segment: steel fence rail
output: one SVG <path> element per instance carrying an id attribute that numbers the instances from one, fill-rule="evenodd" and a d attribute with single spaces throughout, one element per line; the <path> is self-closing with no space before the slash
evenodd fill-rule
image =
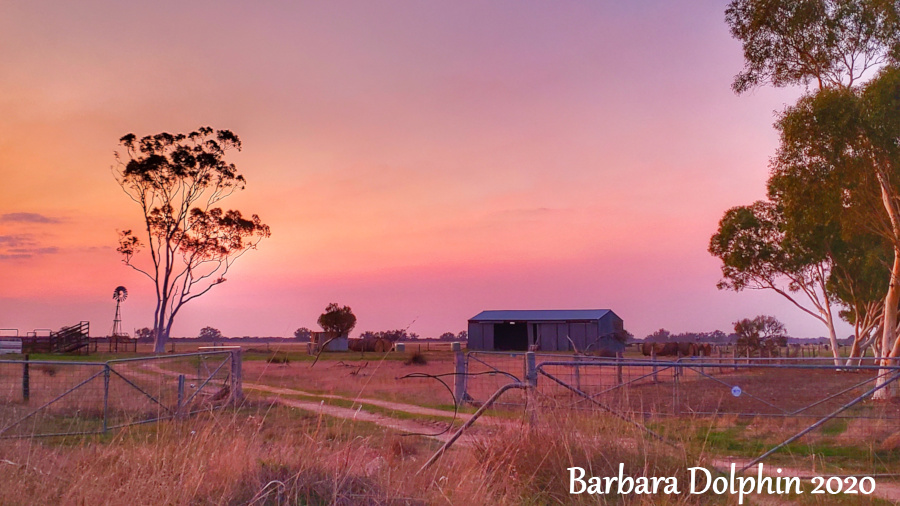
<path id="1" fill-rule="evenodd" d="M 856 462 L 856 467 L 870 465 L 873 473 L 885 476 L 895 476 L 888 461 L 882 462 L 876 441 L 896 433 L 900 426 L 900 407 L 893 403 L 867 402 L 880 390 L 891 388 L 900 378 L 900 365 L 859 364 L 835 365 L 831 359 L 809 358 L 793 358 L 788 361 L 772 358 L 731 361 L 712 358 L 688 358 L 660 361 L 577 357 L 576 359 L 543 361 L 534 366 L 539 376 L 551 380 L 534 388 L 542 393 L 541 398 L 559 410 L 583 410 L 586 403 L 616 417 L 637 425 L 655 436 L 664 437 L 645 425 L 635 416 L 722 417 L 733 416 L 758 417 L 762 420 L 776 418 L 786 420 L 775 424 L 728 421 L 713 423 L 710 427 L 755 427 L 771 441 L 768 448 L 742 467 L 742 472 L 789 447 L 788 452 L 780 458 L 795 458 L 805 452 L 816 454 L 818 448 L 827 453 L 832 446 L 840 454 L 840 448 L 869 448 L 872 463 Z M 791 444 L 813 433 L 817 435 L 806 445 L 799 447 Z M 744 436 L 726 436 L 754 442 L 753 432 Z M 577 399 L 566 398 L 565 393 L 577 395 Z"/>
<path id="2" fill-rule="evenodd" d="M 119 428 L 185 416 L 239 402 L 242 398 L 240 349 L 231 349 L 111 360 L 104 362 L 78 362 L 50 360 L 0 360 L 0 439 L 96 434 Z M 185 393 L 187 376 L 197 380 L 188 387 L 194 391 Z"/>

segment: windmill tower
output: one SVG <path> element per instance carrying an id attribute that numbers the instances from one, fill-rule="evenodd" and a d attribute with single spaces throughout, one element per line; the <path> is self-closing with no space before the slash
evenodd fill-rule
<path id="1" fill-rule="evenodd" d="M 120 304 L 128 297 L 127 289 L 123 286 L 118 286 L 114 291 L 113 298 L 116 302 L 116 307 L 111 336 L 115 337 L 123 334 L 121 326 L 121 321 Z"/>

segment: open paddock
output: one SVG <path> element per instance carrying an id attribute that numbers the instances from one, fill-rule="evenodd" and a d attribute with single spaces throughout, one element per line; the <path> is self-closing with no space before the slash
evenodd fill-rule
<path id="1" fill-rule="evenodd" d="M 604 466 L 591 455 L 615 456 L 638 470 L 649 464 L 676 475 L 692 465 L 736 461 L 747 462 L 780 445 L 764 462 L 803 472 L 878 475 L 879 484 L 889 484 L 900 465 L 900 413 L 897 403 L 859 402 L 792 443 L 780 444 L 865 392 L 878 372 L 867 368 L 839 371 L 781 363 L 757 364 L 595 359 L 556 353 L 535 355 L 536 386 L 530 398 L 523 390 L 509 391 L 433 469 L 433 473 L 465 475 L 472 469 L 522 487 L 543 501 L 563 501 L 554 480 L 565 479 L 545 462 Z M 329 501 L 398 496 L 400 488 L 422 485 L 423 494 L 403 496 L 429 503 L 435 491 L 412 476 L 437 447 L 433 435 L 447 429 L 454 412 L 450 391 L 428 375 L 440 375 L 451 390 L 457 390 L 458 355 L 448 351 L 424 351 L 425 364 L 408 360 L 414 352 L 364 353 L 323 353 L 317 362 L 300 348 L 263 349 L 243 348 L 243 384 L 247 399 L 244 407 L 215 414 L 202 405 L 228 382 L 228 363 L 210 357 L 166 355 L 145 360 L 114 361 L 109 365 L 108 404 L 103 409 L 103 363 L 36 362 L 29 365 L 30 401 L 22 402 L 22 364 L 0 364 L 1 423 L 6 424 L 35 406 L 76 387 L 41 413 L 15 426 L 6 436 L 28 435 L 28 431 L 95 432 L 106 408 L 109 427 L 159 419 L 158 424 L 128 428 L 100 449 L 123 458 L 116 446 L 158 429 L 166 445 L 193 445 L 182 436 L 192 430 L 212 445 L 227 433 L 230 442 L 249 443 L 247 457 L 288 465 L 290 443 L 311 442 L 322 459 L 323 443 L 336 452 L 363 452 L 359 467 L 320 469 L 323 474 L 345 472 L 354 479 L 370 479 L 372 486 L 346 490 L 333 487 Z M 528 379 L 524 354 L 472 352 L 462 356 L 467 403 L 455 427 L 501 385 Z M 300 469 L 273 478 L 264 467 L 241 467 L 254 494 L 277 477 L 299 495 L 322 493 L 303 480 L 291 481 Z M 386 437 L 401 457 L 393 463 L 410 472 L 410 479 L 393 479 L 362 463 L 389 458 L 378 447 Z M 67 473 L 69 459 L 91 472 L 101 472 L 68 451 L 70 443 L 56 447 L 51 443 L 45 451 L 54 453 L 59 473 Z M 186 403 L 201 414 L 178 426 L 165 421 L 182 398 L 191 396 L 195 388 L 205 389 Z M 522 491 L 482 483 L 479 493 L 498 502 L 522 502 Z M 519 481 L 498 469 L 542 469 L 541 489 L 530 488 L 533 477 Z M 4 455 L 18 455 L 34 443 L 0 440 Z M 190 447 L 204 462 L 224 465 L 205 447 Z M 700 498 L 681 497 L 679 502 L 699 505 Z M 457 487 L 452 499 L 470 497 Z M 184 377 L 185 389 L 179 395 L 178 376 Z M 404 431 L 430 435 L 400 437 Z"/>

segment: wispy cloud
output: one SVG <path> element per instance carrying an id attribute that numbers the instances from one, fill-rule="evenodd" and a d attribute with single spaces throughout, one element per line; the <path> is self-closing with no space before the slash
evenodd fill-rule
<path id="1" fill-rule="evenodd" d="M 39 254 L 54 254 L 59 252 L 59 248 L 55 247 L 36 247 L 32 248 L 12 248 L 6 251 L 8 253 L 18 255 L 30 255 L 28 256 Z"/>
<path id="2" fill-rule="evenodd" d="M 36 243 L 31 237 L 30 235 L 22 234 L 16 234 L 14 235 L 0 235 L 0 248 L 15 248 L 35 245 Z"/>
<path id="3" fill-rule="evenodd" d="M 0 261 L 7 260 L 18 260 L 31 258 L 35 256 L 42 255 L 55 254 L 59 252 L 59 247 L 52 247 L 42 246 L 28 234 L 18 234 L 14 235 L 0 235 Z"/>
<path id="4" fill-rule="evenodd" d="M 8 213 L 0 215 L 0 222 L 7 223 L 20 223 L 53 224 L 62 223 L 60 219 L 43 215 L 38 213 L 18 212 L 16 213 Z"/>

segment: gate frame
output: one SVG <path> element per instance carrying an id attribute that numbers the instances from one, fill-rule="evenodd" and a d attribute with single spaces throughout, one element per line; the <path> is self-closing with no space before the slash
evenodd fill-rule
<path id="1" fill-rule="evenodd" d="M 78 361 L 36 361 L 26 358 L 22 360 L 0 360 L 0 364 L 23 364 L 23 393 L 29 392 L 29 367 L 33 365 L 63 365 L 67 367 L 99 367 L 100 369 L 75 385 L 14 421 L 0 428 L 0 439 L 14 439 L 76 435 L 104 434 L 113 429 L 187 416 L 197 412 L 184 412 L 183 408 L 205 387 L 226 364 L 230 365 L 230 372 L 227 379 L 229 390 L 229 397 L 219 408 L 229 405 L 240 405 L 244 399 L 242 384 L 242 364 L 241 349 L 238 347 L 225 350 L 213 350 L 202 352 L 115 359 L 104 362 Z M 65 433 L 4 435 L 9 430 L 36 415 L 54 403 L 74 393 L 83 386 L 103 376 L 102 426 L 100 430 Z M 177 404 L 171 408 L 117 371 L 114 366 L 121 363 L 144 362 L 191 357 L 209 357 L 217 356 L 222 358 L 222 362 L 206 376 L 193 393 L 185 399 L 184 394 L 185 374 L 177 374 Z M 119 376 L 129 386 L 146 396 L 170 413 L 170 415 L 116 425 L 109 425 L 110 380 L 113 375 Z M 26 402 L 29 395 L 25 394 Z"/>

